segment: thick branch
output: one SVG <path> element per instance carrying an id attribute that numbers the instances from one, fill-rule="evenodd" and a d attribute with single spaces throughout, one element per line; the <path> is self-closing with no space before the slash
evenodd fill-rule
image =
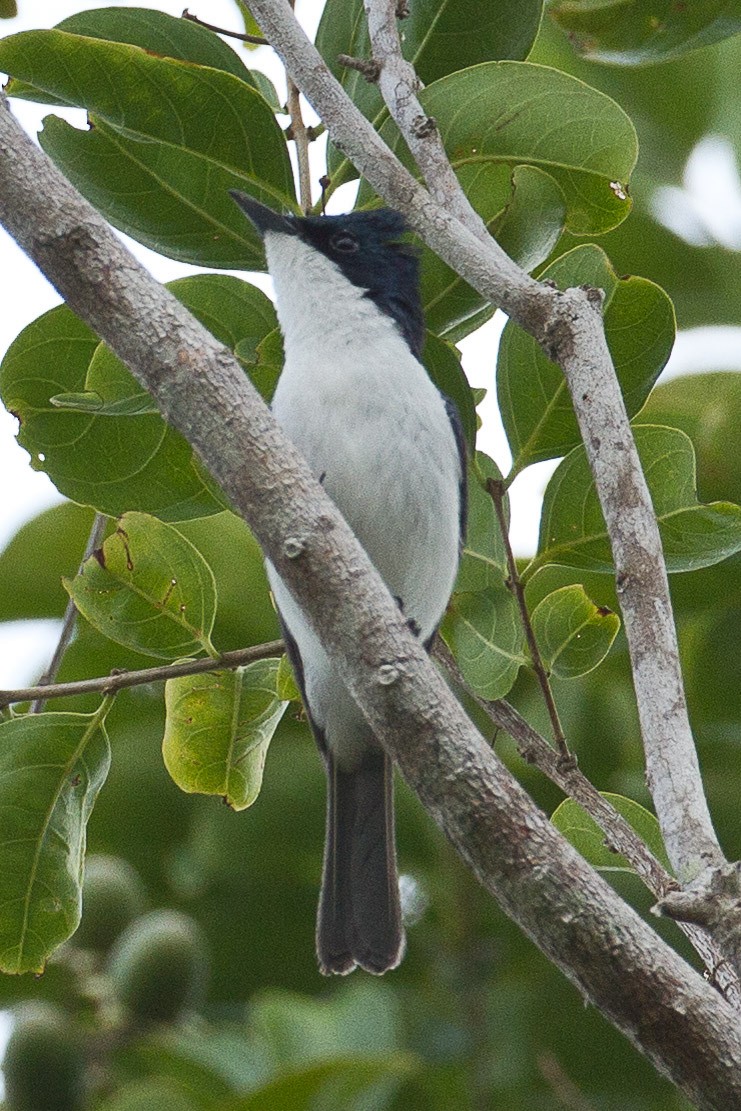
<path id="1" fill-rule="evenodd" d="M 592 295 L 594 291 L 570 290 L 562 295 L 563 322 L 554 328 L 552 355 L 563 367 L 613 549 L 616 582 L 630 654 L 646 758 L 647 776 L 669 857 L 681 881 L 692 880 L 709 866 L 724 863 L 708 811 L 687 711 L 672 609 L 662 547 L 651 499 L 605 339 L 600 302 Z"/>
<path id="2" fill-rule="evenodd" d="M 288 442 L 231 354 L 134 260 L 114 234 L 19 128 L 4 103 L 0 103 L 0 219 L 78 314 L 92 326 L 152 394 L 170 424 L 186 436 L 255 534 L 307 615 L 373 727 L 424 804 L 490 893 L 590 1000 L 702 1108 L 741 1111 L 741 1037 L 734 1010 L 643 922 L 556 832 L 472 726 L 416 639 L 350 530 L 292 445 Z"/>
<path id="3" fill-rule="evenodd" d="M 382 197 L 403 211 L 425 242 L 485 297 L 501 307 L 561 364 L 571 391 L 590 461 L 601 460 L 594 473 L 614 553 L 625 627 L 634 666 L 634 680 L 655 805 L 672 864 L 683 881 L 692 879 L 708 866 L 724 863 L 704 796 L 679 668 L 679 654 L 658 529 L 599 316 L 589 309 L 590 297 L 581 290 L 563 294 L 539 285 L 520 270 L 491 238 L 484 243 L 440 206 L 403 169 L 368 122 L 347 97 L 301 29 L 289 8 L 276 0 L 255 0 L 251 8 L 287 69 L 328 128 L 333 139 Z M 386 88 L 390 110 L 404 126 L 406 117 L 395 103 L 393 89 Z M 642 575 L 633 558 L 640 549 L 647 564 Z M 388 0 L 371 0 L 383 9 L 378 22 L 384 21 Z M 404 136 L 410 146 L 415 139 L 407 127 Z M 618 481 L 611 467 L 619 458 Z"/>

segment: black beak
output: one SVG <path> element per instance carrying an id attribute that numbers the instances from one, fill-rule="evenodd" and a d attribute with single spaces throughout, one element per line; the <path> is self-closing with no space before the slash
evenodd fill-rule
<path id="1" fill-rule="evenodd" d="M 298 230 L 291 217 L 281 215 L 257 201 L 252 197 L 238 190 L 230 190 L 230 194 L 233 199 L 253 224 L 262 237 L 268 232 L 283 234 L 296 235 Z"/>

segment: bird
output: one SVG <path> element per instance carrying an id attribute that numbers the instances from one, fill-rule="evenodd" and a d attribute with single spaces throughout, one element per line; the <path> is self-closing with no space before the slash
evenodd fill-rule
<path id="1" fill-rule="evenodd" d="M 453 590 L 466 525 L 466 447 L 457 410 L 436 388 L 421 361 L 426 326 L 421 303 L 418 254 L 403 237 L 408 228 L 403 215 L 391 208 L 360 210 L 343 215 L 300 216 L 279 214 L 236 189 L 231 195 L 262 237 L 284 344 L 284 363 L 272 400 L 272 413 L 345 519 L 399 605 L 411 629 L 429 649 Z M 377 976 L 399 965 L 405 950 L 396 855 L 393 800 L 393 766 L 296 601 L 268 559 L 267 574 L 290 659 L 328 778 L 325 846 L 316 933 L 317 957 L 321 973 L 344 975 L 359 967 Z"/>

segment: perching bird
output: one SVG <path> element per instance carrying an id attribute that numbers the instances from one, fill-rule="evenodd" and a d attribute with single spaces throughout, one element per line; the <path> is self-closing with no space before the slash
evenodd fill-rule
<path id="1" fill-rule="evenodd" d="M 231 194 L 263 237 L 285 348 L 285 363 L 271 404 L 274 415 L 342 513 L 421 640 L 428 646 L 446 607 L 456 578 L 465 515 L 465 448 L 456 411 L 433 384 L 420 360 L 424 334 L 417 256 L 400 238 L 407 227 L 401 214 L 389 209 L 321 217 L 280 216 L 241 192 Z M 271 564 L 268 574 L 291 659 L 328 776 L 327 828 L 317 928 L 317 951 L 321 972 L 346 974 L 358 966 L 378 975 L 399 964 L 404 948 L 394 836 L 392 765 L 303 614 Z"/>

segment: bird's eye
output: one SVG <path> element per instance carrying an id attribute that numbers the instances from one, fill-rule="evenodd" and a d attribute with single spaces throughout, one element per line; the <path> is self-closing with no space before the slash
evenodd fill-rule
<path id="1" fill-rule="evenodd" d="M 351 233 L 344 231 L 340 231 L 333 235 L 330 240 L 330 246 L 335 250 L 341 253 L 351 253 L 356 252 L 359 248 L 358 240 Z"/>

